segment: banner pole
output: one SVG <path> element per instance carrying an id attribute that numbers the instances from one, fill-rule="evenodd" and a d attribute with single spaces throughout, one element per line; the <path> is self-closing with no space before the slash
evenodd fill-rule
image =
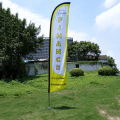
<path id="1" fill-rule="evenodd" d="M 46 108 L 52 111 L 55 112 L 51 107 L 50 100 L 50 51 L 51 47 L 50 49 L 51 43 L 51 30 L 52 18 L 53 14 L 52 13 L 50 24 L 50 31 L 49 35 L 50 33 L 49 38 L 49 69 L 48 82 L 48 108 Z"/>
<path id="2" fill-rule="evenodd" d="M 50 55 L 51 43 L 51 27 L 52 21 L 52 17 L 51 15 L 50 26 L 49 39 L 49 69 L 48 73 L 49 71 L 48 80 L 48 104 L 50 108 Z"/>
<path id="3" fill-rule="evenodd" d="M 50 93 L 48 93 L 48 105 L 50 108 Z"/>
<path id="4" fill-rule="evenodd" d="M 50 53 L 49 53 L 49 75 L 48 75 L 48 104 L 50 108 Z M 50 45 L 49 45 L 49 51 L 50 51 Z M 50 43 L 49 43 L 50 44 Z"/>
<path id="5" fill-rule="evenodd" d="M 50 40 L 49 40 L 49 75 L 48 75 L 48 104 L 50 108 Z M 49 38 L 50 39 L 50 38 Z"/>

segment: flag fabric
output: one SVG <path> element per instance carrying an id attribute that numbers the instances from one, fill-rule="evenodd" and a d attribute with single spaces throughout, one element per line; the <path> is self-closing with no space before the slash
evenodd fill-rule
<path id="1" fill-rule="evenodd" d="M 68 25 L 69 10 L 70 4 L 69 2 L 65 2 L 67 3 L 63 3 L 57 6 L 53 12 L 51 19 L 50 32 L 50 65 L 49 82 L 49 92 L 52 92 L 60 90 L 66 88 L 67 85 L 66 80 L 66 69 L 67 53 L 67 41 Z"/>

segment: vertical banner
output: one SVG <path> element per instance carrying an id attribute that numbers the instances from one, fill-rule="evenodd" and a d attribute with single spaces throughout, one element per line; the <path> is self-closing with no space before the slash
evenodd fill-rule
<path id="1" fill-rule="evenodd" d="M 65 2 L 67 3 L 63 3 L 57 6 L 53 12 L 51 19 L 50 34 L 50 65 L 49 82 L 49 88 L 48 92 L 51 92 L 58 91 L 58 90 L 66 88 L 67 84 L 66 83 L 66 69 L 67 53 L 67 41 L 68 25 L 69 10 L 70 4 L 69 2 Z"/>

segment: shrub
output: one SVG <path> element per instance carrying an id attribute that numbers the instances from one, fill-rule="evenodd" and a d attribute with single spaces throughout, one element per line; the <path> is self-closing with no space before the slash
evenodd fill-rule
<path id="1" fill-rule="evenodd" d="M 71 76 L 84 76 L 84 72 L 83 69 L 79 68 L 74 68 L 70 70 L 69 74 L 71 74 Z"/>
<path id="2" fill-rule="evenodd" d="M 120 72 L 119 71 L 116 67 L 115 67 L 113 67 L 112 70 L 115 74 Z"/>
<path id="3" fill-rule="evenodd" d="M 116 75 L 117 71 L 118 72 L 117 68 L 113 68 L 109 66 L 104 66 L 98 69 L 98 74 L 104 76 L 112 76 Z"/>

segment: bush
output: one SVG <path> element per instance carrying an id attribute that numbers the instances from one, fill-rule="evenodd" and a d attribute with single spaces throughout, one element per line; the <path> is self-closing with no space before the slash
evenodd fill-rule
<path id="1" fill-rule="evenodd" d="M 120 72 L 119 71 L 116 67 L 115 67 L 112 68 L 112 69 L 115 74 Z"/>
<path id="2" fill-rule="evenodd" d="M 79 68 L 74 68 L 70 70 L 69 74 L 71 74 L 71 76 L 84 76 L 84 72 L 83 69 Z"/>
<path id="3" fill-rule="evenodd" d="M 26 64 L 22 61 L 24 60 L 21 60 L 17 62 L 16 63 L 13 59 L 14 62 L 11 61 L 10 63 L 6 61 L 3 61 L 3 64 L 0 70 L 0 78 L 10 78 L 11 80 L 14 79 L 15 80 L 17 78 L 21 78 L 26 76 L 26 71 L 25 66 Z"/>
<path id="4" fill-rule="evenodd" d="M 113 67 L 115 68 L 113 68 L 109 66 L 104 66 L 98 69 L 98 74 L 104 76 L 112 76 L 116 75 L 117 71 L 118 72 L 117 68 Z"/>

